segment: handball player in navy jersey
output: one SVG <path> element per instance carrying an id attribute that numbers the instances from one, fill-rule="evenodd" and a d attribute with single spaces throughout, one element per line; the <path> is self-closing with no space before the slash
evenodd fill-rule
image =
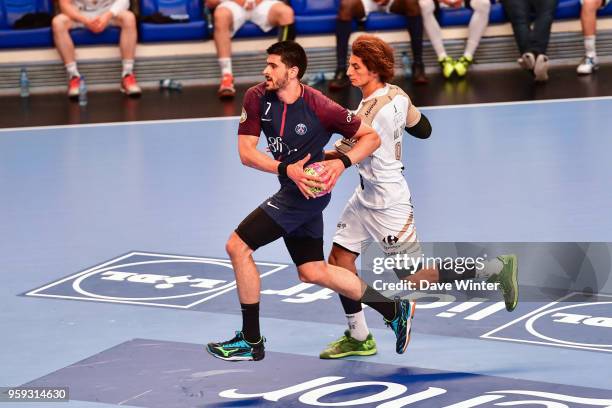
<path id="1" fill-rule="evenodd" d="M 404 353 L 408 342 L 415 304 L 407 300 L 387 298 L 367 285 L 358 276 L 344 268 L 326 264 L 323 251 L 323 223 L 322 212 L 330 201 L 331 194 L 316 197 L 313 187 L 331 190 L 345 169 L 371 155 L 380 146 L 380 138 L 372 128 L 318 91 L 301 83 L 307 64 L 306 52 L 297 42 L 283 41 L 274 44 L 267 49 L 268 54 L 264 71 L 265 81 L 249 89 L 245 94 L 238 132 L 238 148 L 241 161 L 244 165 L 266 172 L 279 175 L 280 189 L 249 214 L 232 233 L 226 245 L 235 273 L 238 296 L 241 304 L 243 321 L 242 329 L 227 341 L 208 343 L 207 350 L 215 357 L 226 360 L 260 360 L 264 358 L 264 337 L 260 334 L 259 319 L 260 277 L 252 257 L 254 251 L 282 237 L 303 282 L 316 284 L 333 290 L 348 298 L 365 303 L 380 313 L 396 335 L 396 353 Z M 351 150 L 335 159 L 324 162 L 324 147 L 335 132 L 356 142 Z M 318 176 L 306 175 L 303 167 L 319 161 L 325 170 Z M 262 131 L 266 138 L 271 157 L 256 148 Z"/>

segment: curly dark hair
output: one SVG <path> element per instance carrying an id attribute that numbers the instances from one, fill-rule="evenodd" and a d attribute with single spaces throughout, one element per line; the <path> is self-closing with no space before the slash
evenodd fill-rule
<path id="1" fill-rule="evenodd" d="M 374 35 L 366 34 L 360 36 L 352 43 L 352 53 L 363 61 L 364 64 L 369 70 L 378 74 L 381 82 L 388 82 L 394 77 L 394 57 L 393 48 L 387 43 Z"/>

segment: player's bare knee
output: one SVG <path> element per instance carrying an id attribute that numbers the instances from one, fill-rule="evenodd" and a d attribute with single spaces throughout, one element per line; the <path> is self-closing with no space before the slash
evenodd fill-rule
<path id="1" fill-rule="evenodd" d="M 273 24 L 283 26 L 291 24 L 294 22 L 294 13 L 292 8 L 284 4 L 279 3 L 273 6 L 270 11 L 269 19 Z"/>
<path id="2" fill-rule="evenodd" d="M 229 9 L 223 8 L 218 7 L 214 13 L 214 19 L 215 31 L 220 30 L 229 30 L 229 28 L 233 19 L 232 13 Z"/>
<path id="3" fill-rule="evenodd" d="M 231 258 L 247 256 L 252 252 L 246 243 L 234 232 L 233 232 L 227 242 L 225 247 L 226 251 Z"/>
<path id="4" fill-rule="evenodd" d="M 337 260 L 337 256 L 333 249 L 332 250 L 329 255 L 328 260 L 328 264 L 333 265 L 338 265 Z"/>
<path id="5" fill-rule="evenodd" d="M 300 280 L 305 283 L 318 284 L 325 282 L 325 277 L 326 269 L 318 267 L 320 263 L 318 262 L 308 262 L 308 263 L 298 266 L 298 271 Z"/>
<path id="6" fill-rule="evenodd" d="M 473 9 L 473 10 L 485 13 L 488 13 L 490 10 L 491 4 L 489 0 L 472 0 L 470 4 L 470 5 Z"/>
<path id="7" fill-rule="evenodd" d="M 328 263 L 331 265 L 347 268 L 351 265 L 354 265 L 357 257 L 354 253 L 347 251 L 349 250 L 344 249 L 336 244 L 334 244 L 330 253 Z"/>
<path id="8" fill-rule="evenodd" d="M 300 281 L 305 283 L 316 284 L 320 284 L 325 281 L 324 280 L 321 275 L 321 274 L 315 271 L 307 271 L 309 272 L 304 272 L 299 274 Z"/>
<path id="9" fill-rule="evenodd" d="M 69 17 L 64 14 L 59 14 L 52 18 L 52 28 L 54 32 L 58 32 L 67 31 L 70 21 Z"/>
<path id="10" fill-rule="evenodd" d="M 421 12 L 421 14 L 428 14 L 433 13 L 435 9 L 435 5 L 433 0 L 419 0 L 418 2 Z"/>
<path id="11" fill-rule="evenodd" d="M 135 16 L 131 11 L 127 10 L 118 14 L 117 18 L 121 27 L 124 28 L 131 29 L 136 28 L 136 20 Z"/>
<path id="12" fill-rule="evenodd" d="M 419 16 L 421 13 L 418 0 L 405 0 L 406 15 L 413 17 L 415 16 Z"/>
<path id="13" fill-rule="evenodd" d="M 599 0 L 583 0 L 582 6 L 583 10 L 590 12 L 596 11 L 599 7 L 601 5 L 601 1 Z"/>
<path id="14" fill-rule="evenodd" d="M 286 6 L 282 9 L 281 13 L 280 24 L 282 25 L 286 25 L 293 24 L 294 22 L 294 12 L 292 8 L 287 6 Z"/>
<path id="15" fill-rule="evenodd" d="M 340 260 L 341 254 L 338 247 L 335 245 L 333 245 L 328 260 L 328 264 L 336 266 L 339 264 Z"/>
<path id="16" fill-rule="evenodd" d="M 353 17 L 353 15 L 355 7 L 355 0 L 342 0 L 339 7 L 338 16 L 337 16 L 339 20 L 346 21 L 350 21 Z"/>

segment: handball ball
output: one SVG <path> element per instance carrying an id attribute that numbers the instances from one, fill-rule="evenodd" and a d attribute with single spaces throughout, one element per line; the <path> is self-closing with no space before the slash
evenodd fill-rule
<path id="1" fill-rule="evenodd" d="M 304 172 L 309 175 L 316 176 L 321 176 L 324 170 L 324 168 L 321 164 L 317 163 L 312 163 L 304 168 Z M 330 191 L 326 189 L 315 187 L 309 187 L 309 189 L 317 198 L 329 193 Z"/>

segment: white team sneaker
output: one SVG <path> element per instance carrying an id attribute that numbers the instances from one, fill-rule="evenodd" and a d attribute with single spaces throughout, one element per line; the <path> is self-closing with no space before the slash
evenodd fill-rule
<path id="1" fill-rule="evenodd" d="M 577 68 L 577 75 L 588 75 L 592 73 L 599 68 L 598 62 L 598 58 L 596 56 L 592 57 L 585 56 L 580 63 Z"/>

